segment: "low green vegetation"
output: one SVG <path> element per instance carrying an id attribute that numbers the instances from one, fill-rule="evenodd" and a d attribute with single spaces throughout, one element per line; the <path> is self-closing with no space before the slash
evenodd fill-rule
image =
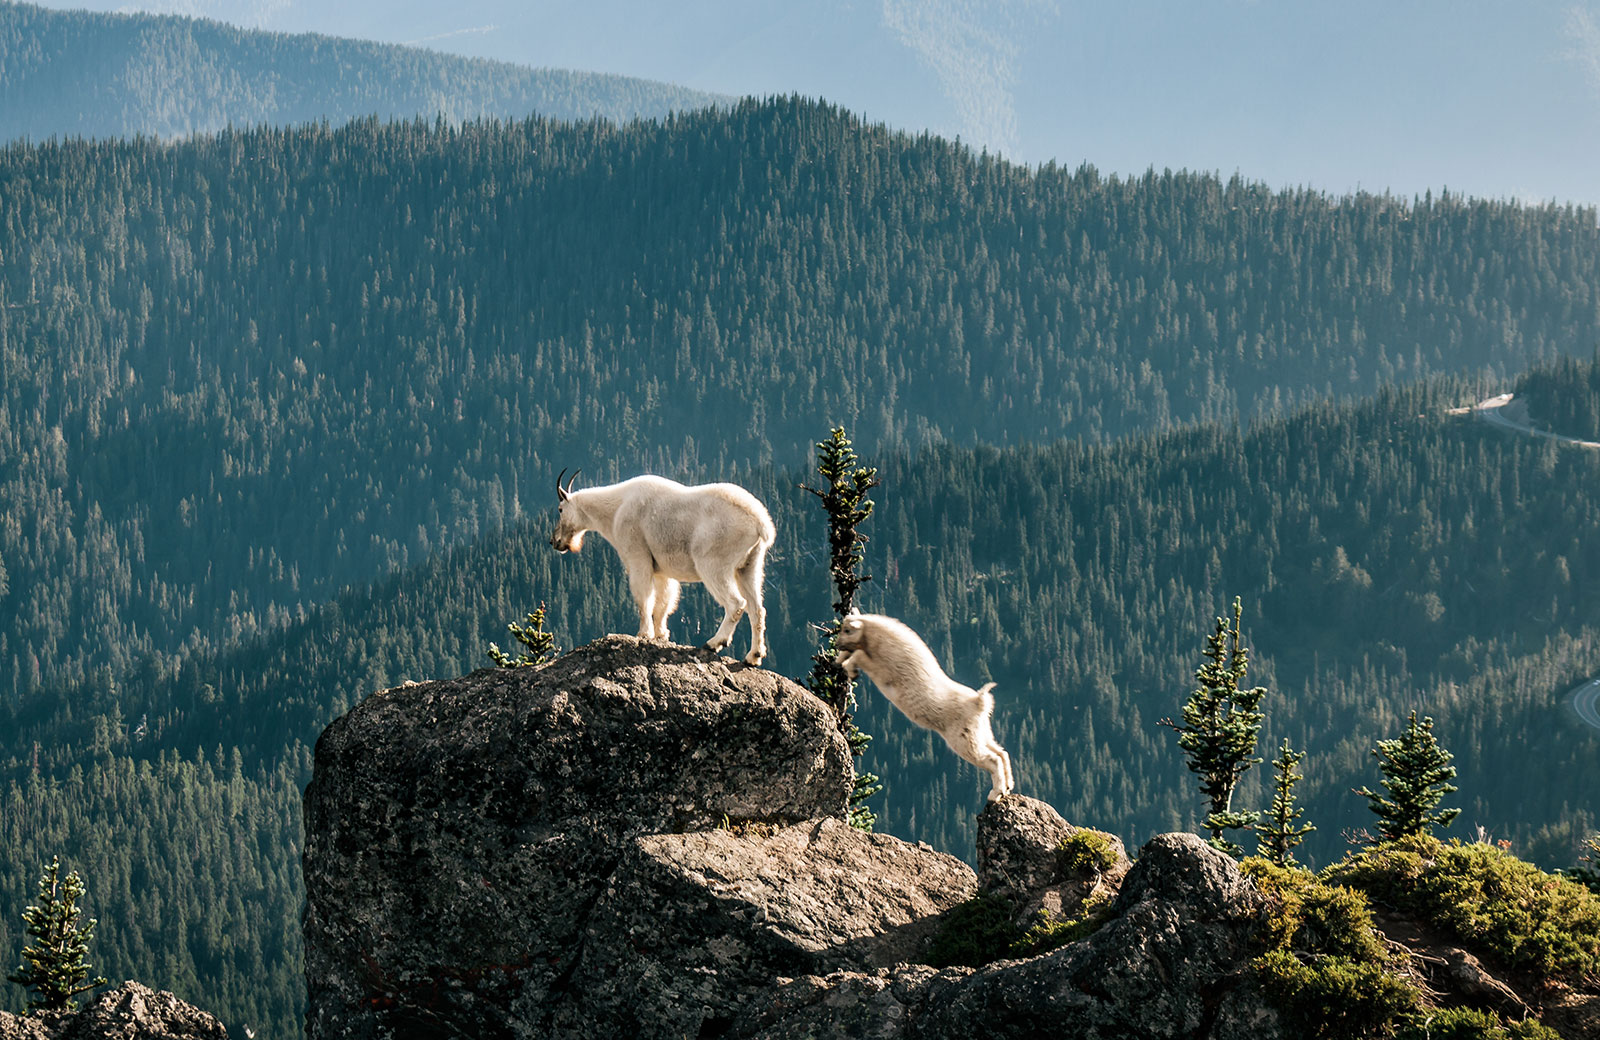
<path id="1" fill-rule="evenodd" d="M 1032 924 L 1024 930 L 1013 923 L 1018 907 L 1005 896 L 994 893 L 981 893 L 952 909 L 946 916 L 942 926 L 930 941 L 926 955 L 927 963 L 940 968 L 955 966 L 979 967 L 1004 958 L 1021 958 L 1039 955 L 1087 937 L 1109 919 L 1113 900 L 1110 892 L 1096 892 L 1085 900 L 1075 913 L 1060 918 L 1041 908 Z"/>
<path id="2" fill-rule="evenodd" d="M 1102 832 L 1084 829 L 1078 831 L 1061 841 L 1057 846 L 1058 866 L 1063 873 L 1077 874 L 1090 872 L 1105 873 L 1114 868 L 1118 861 L 1117 851 L 1110 838 Z"/>
<path id="3" fill-rule="evenodd" d="M 1502 1024 L 1498 1017 L 1488 1012 L 1463 1008 L 1438 1009 L 1416 1017 L 1396 1032 L 1397 1040 L 1562 1040 L 1558 1033 L 1534 1019 Z"/>
<path id="4" fill-rule="evenodd" d="M 1329 884 L 1303 869 L 1275 864 L 1268 859 L 1252 857 L 1242 861 L 1241 868 L 1272 901 L 1267 950 L 1253 964 L 1264 995 L 1277 1006 L 1292 1034 L 1315 1040 L 1349 1040 L 1382 1034 L 1421 1006 L 1421 995 L 1395 971 L 1396 962 L 1373 930 L 1370 907 L 1362 894 L 1346 887 Z"/>
<path id="5" fill-rule="evenodd" d="M 1481 843 L 1445 842 L 1417 835 L 1352 855 L 1326 872 L 1328 879 L 1363 890 L 1374 901 L 1414 915 L 1475 947 L 1485 950 L 1508 968 L 1529 973 L 1538 981 L 1577 985 L 1600 972 L 1600 898 L 1577 882 L 1544 872 L 1496 847 Z"/>
<path id="6" fill-rule="evenodd" d="M 1558 1035 L 1534 1019 L 1510 1024 L 1487 1012 L 1429 1006 L 1429 998 L 1399 970 L 1403 965 L 1373 930 L 1372 901 L 1412 913 L 1436 926 L 1461 929 L 1460 937 L 1518 967 L 1559 960 L 1570 974 L 1583 958 L 1507 958 L 1506 949 L 1531 945 L 1512 938 L 1537 933 L 1544 947 L 1569 949 L 1586 934 L 1593 964 L 1593 947 L 1600 939 L 1593 913 L 1600 901 L 1585 909 L 1570 896 L 1581 887 L 1547 875 L 1490 845 L 1444 844 L 1430 838 L 1415 838 L 1356 853 L 1320 874 L 1251 857 L 1240 865 L 1273 903 L 1267 951 L 1254 962 L 1260 984 L 1295 1035 L 1320 1040 L 1356 1040 L 1364 1037 L 1391 1036 L 1404 1040 L 1550 1040 Z M 1460 904 L 1458 914 L 1446 909 L 1453 902 Z"/>
<path id="7" fill-rule="evenodd" d="M 1018 938 L 1018 932 L 1011 919 L 1015 907 L 1008 898 L 992 893 L 981 893 L 954 907 L 946 914 L 941 927 L 930 940 L 926 954 L 927 963 L 937 968 L 957 966 L 979 967 L 1006 956 L 1011 946 Z"/>
<path id="8" fill-rule="evenodd" d="M 1087 937 L 1109 919 L 1113 900 L 1109 893 L 1096 893 L 1085 900 L 1077 913 L 1063 918 L 1058 918 L 1041 908 L 1034 923 L 1009 945 L 1008 954 L 1014 957 L 1027 957 L 1042 954 Z"/>

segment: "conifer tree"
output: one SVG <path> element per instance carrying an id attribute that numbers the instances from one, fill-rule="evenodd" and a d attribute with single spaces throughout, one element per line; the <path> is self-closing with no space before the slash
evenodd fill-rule
<path id="1" fill-rule="evenodd" d="M 76 903 L 84 894 L 85 888 L 77 871 L 69 872 L 64 879 L 59 878 L 59 860 L 56 856 L 40 877 L 38 904 L 27 906 L 22 915 L 30 943 L 21 951 L 22 962 L 8 979 L 32 990 L 28 1002 L 30 1014 L 75 1011 L 75 996 L 107 983 L 104 977 L 91 977 L 91 968 L 87 961 L 88 945 L 93 936 L 96 920 L 91 918 L 84 925 L 78 922 L 80 910 Z"/>
<path id="2" fill-rule="evenodd" d="M 1282 867 L 1296 863 L 1292 850 L 1302 842 L 1306 834 L 1316 830 L 1314 825 L 1296 823 L 1304 813 L 1294 802 L 1293 787 L 1304 777 L 1294 769 L 1306 754 L 1292 750 L 1289 740 L 1285 738 L 1282 743 L 1279 756 L 1272 762 L 1275 777 L 1273 801 L 1263 821 L 1256 824 L 1259 854 Z"/>
<path id="3" fill-rule="evenodd" d="M 1430 716 L 1418 722 L 1416 712 L 1412 710 L 1406 732 L 1399 739 L 1379 740 L 1371 755 L 1378 758 L 1388 798 L 1363 786 L 1355 792 L 1369 799 L 1370 809 L 1380 817 L 1379 830 L 1382 839 L 1391 840 L 1406 836 L 1430 833 L 1434 826 L 1447 827 L 1460 813 L 1460 808 L 1435 809 L 1446 794 L 1458 789 L 1448 782 L 1456 776 L 1456 768 L 1449 764 L 1454 756 L 1438 744 L 1432 732 L 1433 721 Z"/>
<path id="4" fill-rule="evenodd" d="M 1248 668 L 1248 650 L 1241 645 L 1242 602 L 1235 598 L 1231 624 L 1226 617 L 1217 617 L 1215 632 L 1205 640 L 1204 662 L 1196 671 L 1197 686 L 1183 708 L 1182 726 L 1167 718 L 1160 723 L 1179 732 L 1179 747 L 1186 753 L 1188 768 L 1200 776 L 1201 793 L 1209 800 L 1210 810 L 1202 825 L 1211 832 L 1211 843 L 1235 856 L 1244 854 L 1242 848 L 1225 837 L 1225 831 L 1249 827 L 1259 818 L 1259 812 L 1234 812 L 1231 797 L 1244 773 L 1261 759 L 1253 757 L 1264 715 L 1257 709 L 1266 687 L 1242 687 Z"/>
<path id="5" fill-rule="evenodd" d="M 835 660 L 835 642 L 843 617 L 855 609 L 856 593 L 872 577 L 861 573 L 866 538 L 858 528 L 871 514 L 874 504 L 866 495 L 878 482 L 875 468 L 861 466 L 843 428 L 833 428 L 828 440 L 816 444 L 818 471 L 826 485 L 821 489 L 801 487 L 820 498 L 829 520 L 829 567 L 836 594 L 834 602 L 835 618 L 825 627 L 821 648 L 814 654 L 808 688 L 833 709 L 855 759 L 859 760 L 872 739 L 851 721 L 855 703 L 853 680 Z M 857 771 L 846 817 L 853 827 L 871 832 L 877 816 L 863 803 L 882 788 L 875 774 Z"/>
<path id="6" fill-rule="evenodd" d="M 523 624 L 509 623 L 507 627 L 524 649 L 516 658 L 505 652 L 495 643 L 490 643 L 487 652 L 496 665 L 502 667 L 531 667 L 546 663 L 558 655 L 553 635 L 545 631 L 546 607 L 542 602 L 537 609 L 526 615 Z"/>

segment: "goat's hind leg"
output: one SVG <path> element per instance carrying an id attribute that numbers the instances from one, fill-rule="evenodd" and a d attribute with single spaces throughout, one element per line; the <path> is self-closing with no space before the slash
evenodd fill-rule
<path id="1" fill-rule="evenodd" d="M 1010 793 L 1013 788 L 1009 757 L 1004 750 L 993 738 L 986 724 L 980 728 L 971 726 L 962 729 L 953 736 L 945 735 L 946 742 L 958 756 L 990 774 L 992 786 L 987 800 L 992 802 Z"/>
<path id="2" fill-rule="evenodd" d="M 991 770 L 993 785 L 989 800 L 996 800 L 1000 797 L 1012 793 L 1016 787 L 1009 756 L 1002 746 L 991 737 L 988 748 L 990 759 L 997 764 L 997 770 Z"/>
<path id="3" fill-rule="evenodd" d="M 763 569 L 762 555 L 759 551 L 736 572 L 735 577 L 739 590 L 747 603 L 751 629 L 751 649 L 744 659 L 746 665 L 759 666 L 768 652 L 765 637 L 766 620 L 762 595 Z"/>
<path id="4" fill-rule="evenodd" d="M 739 621 L 745 612 L 746 603 L 731 575 L 713 575 L 702 571 L 702 581 L 715 600 L 725 608 L 725 617 L 714 635 L 704 644 L 707 649 L 719 652 L 730 643 Z"/>

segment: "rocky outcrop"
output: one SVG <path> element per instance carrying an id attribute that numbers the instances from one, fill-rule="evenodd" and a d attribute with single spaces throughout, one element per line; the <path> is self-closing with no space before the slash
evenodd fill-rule
<path id="1" fill-rule="evenodd" d="M 876 974 L 848 973 L 784 983 L 736 1024 L 735 1036 L 777 1038 L 829 1035 L 934 1040 L 1060 1036 L 1275 1040 L 1284 1035 L 1277 1016 L 1248 982 L 1247 962 L 1259 952 L 1267 902 L 1229 858 L 1190 834 L 1168 834 L 1151 840 L 1127 875 L 1108 922 L 1089 938 L 1027 961 L 1002 961 L 977 971 L 906 966 Z"/>
<path id="2" fill-rule="evenodd" d="M 1024 1037 L 1058 1035 L 1277 1039 L 1277 1020 L 1244 980 L 1259 945 L 1264 899 L 1227 857 L 1187 834 L 1155 838 L 1131 868 L 1117 839 L 1071 826 L 1043 802 L 1012 795 L 987 808 L 979 821 L 979 872 L 925 846 L 853 830 L 840 820 L 852 782 L 847 748 L 829 711 L 807 692 L 777 675 L 694 650 L 610 636 L 538 669 L 501 669 L 376 693 L 323 733 L 306 797 L 305 926 L 310 1040 L 430 1036 L 513 1037 Z M 981 885 L 1028 913 L 1074 914 L 1093 893 L 1109 919 L 1096 933 L 1047 954 L 970 969 L 923 966 L 930 938 Z"/>
<path id="3" fill-rule="evenodd" d="M 329 727 L 320 739 L 305 802 L 306 957 L 309 1037 L 690 1035 L 732 1019 L 742 1001 L 777 975 L 873 967 L 910 954 L 923 919 L 971 895 L 974 875 L 954 858 L 894 839 L 861 834 L 839 824 L 852 781 L 848 749 L 826 706 L 783 677 L 692 649 L 609 636 L 539 669 L 487 669 L 456 680 L 408 685 L 374 695 Z"/>
<path id="4" fill-rule="evenodd" d="M 102 994 L 76 1013 L 52 1018 L 22 1018 L 0 1011 L 0 1040 L 227 1040 L 228 1032 L 215 1017 L 188 1004 L 169 992 L 152 990 L 136 982 L 128 981 Z"/>
<path id="5" fill-rule="evenodd" d="M 305 922 L 309 1040 L 467 1036 L 475 1038 L 845 1037 L 914 1040 L 1056 1036 L 1271 1040 L 1304 1034 L 1307 1022 L 1284 1023 L 1252 963 L 1283 935 L 1272 904 L 1229 857 L 1189 833 L 1154 837 L 1131 863 L 1116 836 L 1073 826 L 1043 802 L 1013 794 L 988 805 L 978 819 L 977 871 L 926 846 L 853 830 L 840 821 L 853 782 L 847 747 L 828 708 L 781 676 L 695 650 L 609 636 L 539 669 L 501 669 L 376 693 L 328 728 L 319 742 L 305 805 Z M 1394 942 L 1410 951 L 1425 1003 L 1490 1007 L 1515 1019 L 1532 1006 L 1463 949 L 1427 944 L 1384 919 Z M 1570 1038 L 1595 1036 L 1596 998 L 1586 992 L 1543 1002 L 1546 1022 Z M 0 1015 L 0 1040 L 75 1040 L 79 1033 L 44 1033 Z M 1028 950 L 1029 956 L 937 969 L 923 960 L 975 962 Z"/>
<path id="6" fill-rule="evenodd" d="M 1114 896 L 1131 865 L 1120 838 L 1110 833 L 1072 826 L 1045 802 L 1017 794 L 989 803 L 978 818 L 976 845 L 979 889 L 1006 898 L 1015 909 L 1012 922 L 1021 929 L 1030 926 L 1042 913 L 1057 921 L 1078 912 L 1088 899 Z M 1079 835 L 1096 838 L 1107 853 L 1107 862 L 1078 862 L 1069 853 L 1069 840 Z"/>

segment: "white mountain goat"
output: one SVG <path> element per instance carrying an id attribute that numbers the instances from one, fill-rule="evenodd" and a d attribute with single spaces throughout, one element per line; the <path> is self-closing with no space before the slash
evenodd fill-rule
<path id="1" fill-rule="evenodd" d="M 765 555 L 775 540 L 775 529 L 766 507 L 745 489 L 726 482 L 690 487 L 659 476 L 643 475 L 612 485 L 575 490 L 561 485 L 564 469 L 557 482 L 560 519 L 549 540 L 557 552 L 580 551 L 585 531 L 596 531 L 613 546 L 622 560 L 639 613 L 641 638 L 668 640 L 667 618 L 677 607 L 681 582 L 702 582 L 726 612 L 720 627 L 704 646 L 715 651 L 728 645 L 745 611 L 751 615 L 752 644 L 743 662 L 758 666 L 767 654 L 762 590 Z"/>
<path id="2" fill-rule="evenodd" d="M 1015 786 L 1009 756 L 992 734 L 991 721 L 994 705 L 991 682 L 976 691 L 948 677 L 922 639 L 902 622 L 886 616 L 853 612 L 845 617 L 836 640 L 836 661 L 853 677 L 864 671 L 895 706 L 915 724 L 938 732 L 957 755 L 991 774 L 992 788 L 987 800 L 994 801 L 1011 792 Z"/>

